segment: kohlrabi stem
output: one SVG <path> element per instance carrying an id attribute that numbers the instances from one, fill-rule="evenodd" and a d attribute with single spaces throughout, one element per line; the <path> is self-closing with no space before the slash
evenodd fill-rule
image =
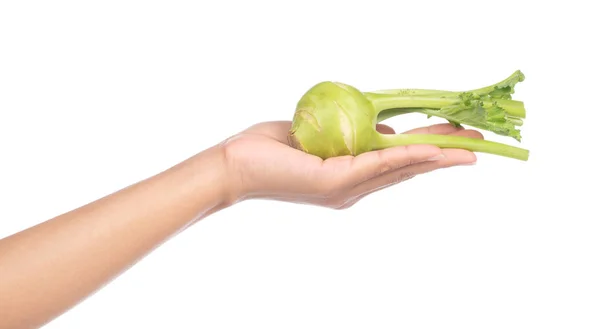
<path id="1" fill-rule="evenodd" d="M 371 94 L 367 97 L 371 102 L 377 114 L 382 111 L 391 109 L 412 108 L 432 108 L 437 109 L 455 104 L 460 101 L 459 99 L 454 97 L 450 98 L 446 98 L 422 96 L 407 96 L 391 94 L 385 94 L 375 95 Z"/>
<path id="2" fill-rule="evenodd" d="M 440 95 L 455 96 L 459 94 L 460 92 L 447 91 L 443 90 L 427 89 L 387 89 L 383 90 L 379 90 L 365 93 L 366 94 L 392 94 L 408 96 L 425 96 Z"/>
<path id="3" fill-rule="evenodd" d="M 420 108 L 392 108 L 394 109 L 389 109 L 379 112 L 378 116 L 377 117 L 377 123 L 379 123 L 390 118 L 394 117 L 398 115 L 410 113 L 419 113 L 426 109 Z"/>
<path id="4" fill-rule="evenodd" d="M 450 97 L 458 95 L 465 92 L 480 95 L 485 95 L 492 94 L 498 90 L 496 89 L 501 89 L 500 91 L 510 90 L 516 83 L 524 81 L 525 77 L 523 73 L 519 70 L 517 70 L 510 75 L 510 76 L 503 80 L 494 84 L 486 86 L 481 88 L 463 91 L 452 91 L 429 89 L 388 89 L 371 92 L 370 94 L 392 94 L 408 96 L 439 96 Z"/>
<path id="5" fill-rule="evenodd" d="M 437 146 L 441 148 L 456 148 L 463 149 L 475 152 L 487 153 L 511 158 L 520 160 L 527 161 L 529 156 L 529 151 L 525 149 L 490 141 L 473 138 L 459 136 L 445 135 L 417 134 L 382 134 L 378 133 L 374 136 L 373 145 L 374 150 L 387 148 L 396 146 L 400 146 L 420 144 L 427 144 Z"/>
<path id="6" fill-rule="evenodd" d="M 503 108 L 508 115 L 523 119 L 526 118 L 526 112 L 523 101 L 513 100 L 498 99 L 491 102 L 496 102 L 497 105 Z"/>
<path id="7" fill-rule="evenodd" d="M 511 122 L 516 126 L 522 126 L 523 124 L 523 120 L 520 118 L 509 116 L 508 115 L 507 120 Z"/>
<path id="8" fill-rule="evenodd" d="M 376 113 L 392 109 L 417 108 L 422 108 L 437 109 L 448 106 L 454 105 L 462 101 L 457 97 L 422 96 L 410 96 L 391 94 L 377 94 L 369 93 L 365 95 L 373 105 Z M 486 100 L 482 102 L 486 106 L 490 106 L 494 102 L 496 102 L 498 106 L 502 107 L 508 115 L 524 119 L 526 114 L 523 102 L 511 100 L 501 100 Z"/>
<path id="9" fill-rule="evenodd" d="M 394 117 L 398 115 L 412 113 L 424 113 L 422 114 L 437 116 L 443 118 L 450 119 L 449 117 L 447 118 L 443 115 L 435 112 L 435 109 L 425 108 L 392 108 L 394 109 L 389 109 L 379 112 L 377 119 L 377 123 L 379 123 L 390 118 Z M 523 126 L 523 121 L 521 118 L 513 116 L 507 116 L 506 119 L 513 123 L 516 126 Z"/>

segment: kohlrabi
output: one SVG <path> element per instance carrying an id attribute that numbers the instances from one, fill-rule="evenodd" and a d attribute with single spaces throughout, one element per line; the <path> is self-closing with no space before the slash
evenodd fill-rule
<path id="1" fill-rule="evenodd" d="M 376 129 L 376 124 L 395 116 L 408 113 L 419 113 L 444 119 L 457 126 L 465 125 L 489 131 L 499 135 L 511 137 L 520 142 L 521 135 L 517 127 L 521 126 L 526 115 L 523 102 L 512 99 L 515 85 L 525 79 L 522 71 L 517 71 L 505 80 L 483 88 L 459 92 L 453 91 L 418 89 L 402 89 L 362 92 L 352 86 L 343 83 L 327 81 L 316 84 L 303 95 L 297 104 L 288 138 L 292 146 L 305 152 L 325 159 L 331 157 L 346 155 L 358 155 L 365 152 L 396 146 L 415 144 L 429 144 L 444 148 L 457 148 L 503 156 L 526 161 L 530 155 L 528 150 L 496 142 L 459 136 L 420 134 L 381 134 Z"/>

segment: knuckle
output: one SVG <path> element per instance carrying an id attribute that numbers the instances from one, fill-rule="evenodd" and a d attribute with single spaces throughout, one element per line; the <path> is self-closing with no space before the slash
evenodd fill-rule
<path id="1" fill-rule="evenodd" d="M 378 174 L 381 175 L 386 173 L 392 170 L 393 169 L 392 166 L 386 163 L 381 165 L 378 171 Z"/>
<path id="2" fill-rule="evenodd" d="M 379 165 L 377 169 L 379 175 L 386 173 L 394 169 L 392 164 L 389 158 L 385 156 L 383 152 L 379 152 L 381 153 L 378 153 L 378 159 Z"/>

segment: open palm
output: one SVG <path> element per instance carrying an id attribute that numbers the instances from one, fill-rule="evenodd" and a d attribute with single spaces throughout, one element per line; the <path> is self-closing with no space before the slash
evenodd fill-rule
<path id="1" fill-rule="evenodd" d="M 369 152 L 356 156 L 341 156 L 324 160 L 320 158 L 295 149 L 288 144 L 287 135 L 291 125 L 290 121 L 277 121 L 257 124 L 223 142 L 227 161 L 234 176 L 230 178 L 236 181 L 238 199 L 266 198 L 291 202 L 312 204 L 339 209 L 343 209 L 351 206 L 367 195 L 419 175 L 441 168 L 473 163 L 477 160 L 474 153 L 460 149 L 441 149 L 432 145 L 410 145 Z M 419 134 L 448 134 L 479 138 L 484 138 L 479 132 L 455 127 L 449 124 L 439 124 L 416 129 L 404 133 Z M 378 131 L 386 134 L 395 133 L 391 126 L 377 125 Z"/>

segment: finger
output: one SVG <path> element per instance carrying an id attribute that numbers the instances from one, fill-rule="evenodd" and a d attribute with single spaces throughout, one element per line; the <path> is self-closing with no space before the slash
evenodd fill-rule
<path id="1" fill-rule="evenodd" d="M 429 160 L 436 160 L 436 156 L 449 154 L 454 156 L 442 164 L 449 162 L 450 166 L 455 160 L 460 162 L 461 158 L 455 158 L 456 155 L 463 154 L 463 159 L 467 162 L 476 161 L 476 157 L 472 152 L 464 150 L 448 150 L 443 152 L 439 147 L 431 145 L 410 145 L 399 147 L 362 154 L 354 158 L 353 165 L 360 167 L 355 174 L 357 177 L 348 180 L 356 182 L 358 180 L 359 184 L 370 179 L 398 169 L 402 167 Z M 483 135 L 479 132 L 475 130 L 460 128 L 460 129 L 447 124 L 441 124 L 423 128 L 434 134 L 447 134 L 472 138 L 483 139 Z"/>
<path id="2" fill-rule="evenodd" d="M 373 178 L 398 169 L 407 166 L 426 161 L 430 161 L 437 160 L 442 153 L 441 148 L 431 145 L 409 145 L 405 146 L 401 146 L 363 153 L 351 159 L 349 163 L 349 167 L 343 180 L 348 188 L 358 185 Z"/>
<path id="3" fill-rule="evenodd" d="M 392 186 L 410 179 L 418 175 L 410 170 L 410 166 L 408 167 L 404 167 L 406 171 L 402 173 L 395 172 L 387 173 L 388 177 L 382 179 L 385 183 L 378 182 L 369 187 L 362 186 L 358 186 L 349 192 L 351 197 L 347 198 L 345 203 L 336 209 L 345 209 L 351 207 L 363 198 L 372 193 L 390 186 Z M 452 160 L 456 163 L 462 163 L 460 162 L 468 163 L 477 159 L 472 157 L 469 151 L 465 152 L 448 149 L 442 151 L 442 154 L 450 154 L 450 163 Z M 473 138 L 483 139 L 483 135 L 479 132 L 475 130 L 462 129 L 450 134 L 451 135 Z M 373 190 L 370 192 L 362 193 L 358 192 L 360 189 Z M 450 166 L 453 164 L 441 163 L 442 166 Z M 425 173 L 427 171 L 421 171 L 419 174 Z M 353 193 L 360 193 L 357 195 L 351 194 Z M 378 184 L 383 186 L 378 186 Z"/>
<path id="4" fill-rule="evenodd" d="M 444 123 L 442 124 L 437 124 L 425 127 L 421 127 L 404 132 L 406 134 L 448 134 L 456 132 L 465 129 L 461 127 L 456 127 L 449 123 Z"/>
<path id="5" fill-rule="evenodd" d="M 392 186 L 412 178 L 416 176 L 444 168 L 461 165 L 474 164 L 477 159 L 474 153 L 466 150 L 458 149 L 445 149 L 442 151 L 443 157 L 436 161 L 432 161 L 416 163 L 387 173 L 364 182 L 356 186 L 348 192 L 350 196 L 362 197 L 385 188 Z"/>
<path id="6" fill-rule="evenodd" d="M 383 124 L 378 124 L 376 125 L 376 129 L 379 133 L 386 134 L 395 134 L 395 130 L 391 127 L 387 125 Z"/>
<path id="7" fill-rule="evenodd" d="M 454 132 L 448 135 L 467 137 L 470 138 L 484 139 L 484 137 L 481 132 L 474 130 L 468 129 L 464 129 L 466 130 L 461 130 Z"/>

